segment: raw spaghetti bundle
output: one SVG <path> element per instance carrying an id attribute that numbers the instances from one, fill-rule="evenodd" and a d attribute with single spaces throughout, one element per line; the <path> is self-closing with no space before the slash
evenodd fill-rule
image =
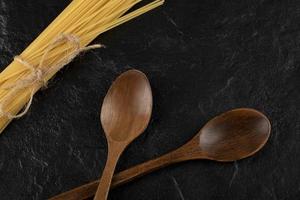
<path id="1" fill-rule="evenodd" d="M 15 57 L 14 61 L 0 74 L 0 134 L 13 119 L 21 117 L 27 112 L 31 104 L 34 95 L 41 87 L 45 86 L 50 79 L 63 67 L 74 59 L 80 52 L 95 48 L 100 48 L 101 45 L 86 46 L 91 42 L 100 34 L 151 10 L 163 4 L 165 0 L 156 0 L 140 8 L 128 13 L 131 8 L 143 0 L 73 0 L 67 8 L 44 30 L 32 44 L 27 47 L 21 55 Z M 20 113 L 20 112 L 25 105 L 25 109 Z"/>

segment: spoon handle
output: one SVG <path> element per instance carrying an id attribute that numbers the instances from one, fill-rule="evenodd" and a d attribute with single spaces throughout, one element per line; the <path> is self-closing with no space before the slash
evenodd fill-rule
<path id="1" fill-rule="evenodd" d="M 121 185 L 131 181 L 144 175 L 167 166 L 173 164 L 183 161 L 188 160 L 187 157 L 182 157 L 179 151 L 174 151 L 157 158 L 135 166 L 129 169 L 123 171 L 114 175 L 111 184 L 111 189 Z M 91 182 L 61 194 L 51 198 L 50 200 L 81 200 L 86 199 L 92 197 L 95 193 L 99 184 L 99 180 Z"/>
<path id="2" fill-rule="evenodd" d="M 109 191 L 111 184 L 112 179 L 117 162 L 123 150 L 123 148 L 118 148 L 118 145 L 111 146 L 116 148 L 107 148 L 109 149 L 107 158 L 106 165 L 102 174 L 96 194 L 94 198 L 94 200 L 106 200 L 108 196 Z"/>
<path id="3" fill-rule="evenodd" d="M 168 166 L 172 164 L 176 163 L 180 161 L 173 152 L 171 152 L 155 159 L 151 160 L 148 161 L 123 171 L 115 175 L 114 176 L 112 182 L 111 188 L 115 188 L 116 187 L 124 184 L 143 176 L 152 172 Z"/>

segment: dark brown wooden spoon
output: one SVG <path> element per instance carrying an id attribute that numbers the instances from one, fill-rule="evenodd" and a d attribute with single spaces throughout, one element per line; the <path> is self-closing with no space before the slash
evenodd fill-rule
<path id="1" fill-rule="evenodd" d="M 125 183 L 156 170 L 172 164 L 188 160 L 205 159 L 224 162 L 234 161 L 248 157 L 254 154 L 262 148 L 266 143 L 270 135 L 271 127 L 268 118 L 261 113 L 253 109 L 242 108 L 229 111 L 216 117 L 207 123 L 198 133 L 193 139 L 178 149 L 160 157 L 138 165 L 114 175 L 111 187 L 115 187 Z M 75 200 L 88 198 L 93 196 L 100 181 L 95 181 L 79 187 L 55 197 L 51 200 Z"/>
<path id="2" fill-rule="evenodd" d="M 118 159 L 126 147 L 145 130 L 150 120 L 152 111 L 152 91 L 148 79 L 142 72 L 135 70 L 130 70 L 119 76 L 110 88 L 103 102 L 101 113 L 101 120 L 102 126 L 106 135 L 108 147 L 108 154 L 105 168 L 102 174 L 94 200 L 103 200 L 107 199 L 108 193 L 110 188 L 111 182 Z"/>

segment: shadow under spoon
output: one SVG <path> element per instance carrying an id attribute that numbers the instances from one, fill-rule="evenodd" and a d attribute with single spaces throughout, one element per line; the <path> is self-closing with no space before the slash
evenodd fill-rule
<path id="1" fill-rule="evenodd" d="M 121 185 L 144 175 L 172 164 L 190 160 L 205 159 L 223 162 L 229 162 L 239 160 L 251 156 L 261 149 L 266 143 L 270 135 L 271 129 L 270 123 L 267 117 L 254 109 L 244 108 L 231 110 L 216 117 L 210 121 L 199 131 L 197 135 L 184 145 L 177 149 L 169 153 L 157 158 L 138 165 L 114 175 L 112 181 L 111 188 Z M 91 197 L 95 194 L 99 181 L 94 181 L 64 193 L 52 198 L 52 200 L 75 200 Z"/>

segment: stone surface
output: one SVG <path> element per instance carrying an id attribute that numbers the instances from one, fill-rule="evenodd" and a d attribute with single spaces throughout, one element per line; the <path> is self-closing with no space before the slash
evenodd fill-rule
<path id="1" fill-rule="evenodd" d="M 25 117 L 12 123 L 0 137 L 0 200 L 45 199 L 64 191 L 96 179 L 100 176 L 106 159 L 106 142 L 99 120 L 99 111 L 102 100 L 113 79 L 126 70 L 132 68 L 136 68 L 146 73 L 151 81 L 155 101 L 152 121 L 146 132 L 131 145 L 123 155 L 118 165 L 118 171 L 158 156 L 178 147 L 187 141 L 210 119 L 216 115 L 233 108 L 242 107 L 256 108 L 266 114 L 272 122 L 272 135 L 265 148 L 253 157 L 233 163 L 224 164 L 207 161 L 193 161 L 169 167 L 146 176 L 138 180 L 111 191 L 110 200 L 167 200 L 229 199 L 234 200 L 300 199 L 300 117 L 299 113 L 300 63 L 300 1 L 276 1 L 264 0 L 254 1 L 168 0 L 164 6 L 124 25 L 102 35 L 96 40 L 106 45 L 106 49 L 96 50 L 81 56 L 59 73 L 51 83 L 49 88 L 37 94 L 29 114 Z M 2 69 L 10 63 L 14 55 L 19 54 L 53 19 L 71 1 L 67 0 L 0 0 L 0 62 Z"/>

